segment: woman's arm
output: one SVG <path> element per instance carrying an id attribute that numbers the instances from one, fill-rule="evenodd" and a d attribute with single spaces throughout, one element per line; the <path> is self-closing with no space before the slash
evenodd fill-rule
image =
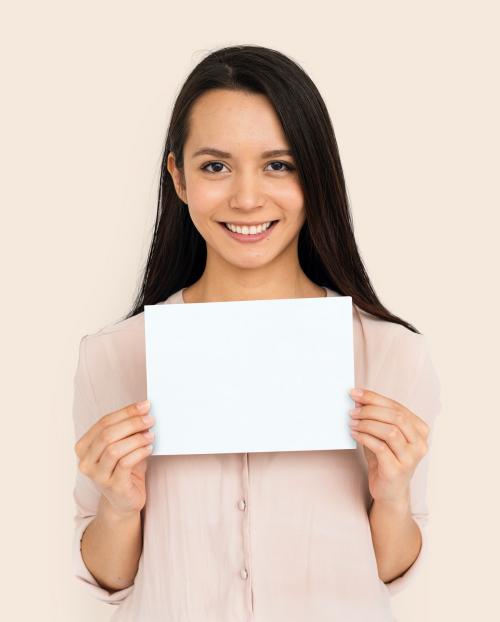
<path id="1" fill-rule="evenodd" d="M 370 492 L 373 502 L 368 511 L 370 526 L 379 575 L 392 595 L 404 589 L 421 570 L 428 553 L 429 543 L 426 529 L 429 515 L 426 497 L 430 452 L 435 421 L 441 409 L 440 384 L 425 337 L 405 330 L 394 342 L 376 381 L 377 393 L 367 391 L 368 401 L 362 397 L 361 411 L 366 410 L 366 417 L 362 417 L 355 436 L 362 444 L 367 461 Z"/>
<path id="2" fill-rule="evenodd" d="M 420 529 L 411 514 L 410 498 L 409 495 L 399 503 L 391 503 L 374 500 L 369 513 L 370 524 L 379 577 L 385 583 L 392 581 L 406 572 L 417 558 L 421 549 L 422 541 Z"/>
<path id="3" fill-rule="evenodd" d="M 81 553 L 85 564 L 100 586 L 112 592 L 123 589 L 133 584 L 138 568 L 139 561 L 142 550 L 142 528 L 140 511 L 126 517 L 115 514 L 106 497 L 101 496 L 97 515 L 89 524 L 84 532 L 81 542 Z"/>

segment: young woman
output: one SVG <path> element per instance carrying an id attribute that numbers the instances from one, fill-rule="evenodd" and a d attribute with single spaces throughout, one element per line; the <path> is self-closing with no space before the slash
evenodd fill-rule
<path id="1" fill-rule="evenodd" d="M 74 494 L 77 507 L 74 548 L 75 576 L 98 599 L 118 606 L 113 621 L 231 622 L 249 620 L 264 622 L 323 621 L 375 622 L 391 620 L 390 596 L 407 585 L 418 572 L 427 549 L 426 485 L 431 427 L 440 407 L 439 384 L 424 337 L 409 323 L 390 313 L 376 297 L 357 249 L 336 140 L 327 109 L 315 85 L 296 63 L 271 48 L 244 45 L 219 49 L 205 58 L 189 75 L 178 96 L 167 135 L 161 171 L 157 218 L 140 294 L 129 316 L 81 339 L 75 381 L 74 418 L 79 464 Z M 153 421 L 147 417 L 143 305 L 326 296 L 352 296 L 356 385 L 363 393 L 353 393 L 352 434 L 358 442 L 356 450 L 157 456 L 150 457 Z"/>

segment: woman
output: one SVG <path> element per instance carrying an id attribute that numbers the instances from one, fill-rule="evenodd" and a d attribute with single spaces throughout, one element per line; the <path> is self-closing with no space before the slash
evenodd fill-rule
<path id="1" fill-rule="evenodd" d="M 314 84 L 298 65 L 278 51 L 256 46 L 233 46 L 210 53 L 189 75 L 175 102 L 163 157 L 156 224 L 140 293 L 130 315 L 81 340 L 75 380 L 74 420 L 79 466 L 74 494 L 77 506 L 74 550 L 75 576 L 95 597 L 118 606 L 113 621 L 313 621 L 391 621 L 390 596 L 405 587 L 418 571 L 426 551 L 426 482 L 431 428 L 440 407 L 438 381 L 424 337 L 412 325 L 389 312 L 376 297 L 357 250 L 342 169 L 332 125 L 324 103 Z M 364 389 L 361 395 L 353 394 L 352 435 L 359 442 L 355 450 L 196 455 L 150 456 L 152 435 L 144 436 L 154 421 L 141 418 L 147 413 L 144 341 L 144 305 L 239 300 L 315 297 L 327 295 L 352 296 L 356 387 Z"/>

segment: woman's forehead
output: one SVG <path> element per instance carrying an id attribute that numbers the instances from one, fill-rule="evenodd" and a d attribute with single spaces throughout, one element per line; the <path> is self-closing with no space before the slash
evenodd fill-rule
<path id="1" fill-rule="evenodd" d="M 214 149 L 231 154 L 223 157 L 235 156 L 243 150 L 250 151 L 259 156 L 266 151 L 289 148 L 281 125 L 272 105 L 268 102 L 267 98 L 258 95 L 250 100 L 250 95 L 227 91 L 208 92 L 193 104 L 189 122 L 190 127 L 185 149 L 193 154 L 203 149 Z"/>

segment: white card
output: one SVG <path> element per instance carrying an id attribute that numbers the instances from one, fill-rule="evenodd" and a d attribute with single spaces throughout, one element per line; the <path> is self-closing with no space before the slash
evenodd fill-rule
<path id="1" fill-rule="evenodd" d="M 355 449 L 356 443 L 350 434 L 348 410 L 355 406 L 348 392 L 354 385 L 352 298 L 348 296 L 310 298 L 145 305 L 145 332 L 147 396 L 151 403 L 150 413 L 155 417 L 153 455 L 294 451 L 340 449 Z"/>

